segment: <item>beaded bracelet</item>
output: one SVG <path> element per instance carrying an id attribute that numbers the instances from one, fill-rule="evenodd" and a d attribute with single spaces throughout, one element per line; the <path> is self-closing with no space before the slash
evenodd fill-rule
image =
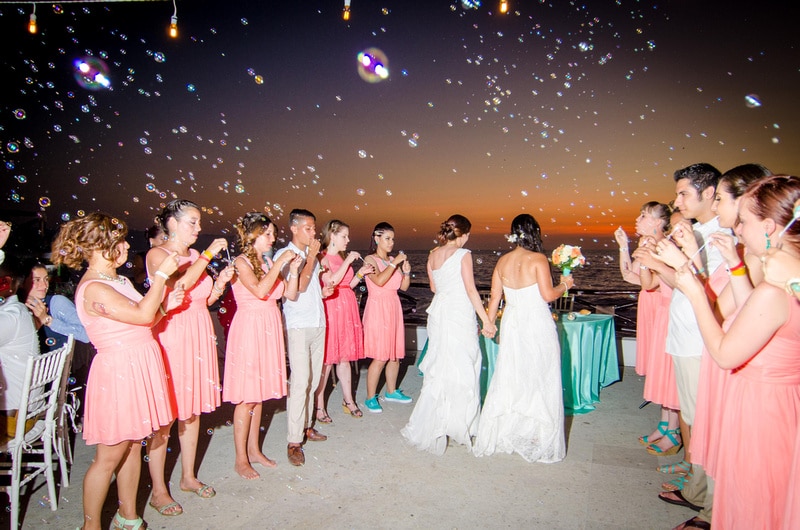
<path id="1" fill-rule="evenodd" d="M 564 285 L 565 289 L 565 293 L 567 293 L 569 289 L 569 288 L 565 282 L 561 282 L 560 285 Z"/>
<path id="2" fill-rule="evenodd" d="M 212 287 L 212 292 L 218 296 L 222 296 L 223 293 L 224 295 L 224 289 L 217 286 L 215 282 Z"/>
<path id="3" fill-rule="evenodd" d="M 392 263 L 394 262 L 389 262 L 388 265 L 389 267 L 396 268 L 396 264 Z"/>
<path id="4" fill-rule="evenodd" d="M 169 279 L 170 276 L 164 272 L 160 270 L 155 271 L 155 275 L 161 277 L 166 280 L 170 280 Z"/>

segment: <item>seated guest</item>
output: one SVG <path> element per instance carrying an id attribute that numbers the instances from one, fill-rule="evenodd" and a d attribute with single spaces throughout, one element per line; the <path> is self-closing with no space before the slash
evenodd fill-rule
<path id="1" fill-rule="evenodd" d="M 27 309 L 18 299 L 16 293 L 23 279 L 17 258 L 8 255 L 0 267 L 0 413 L 8 417 L 8 431 L 13 437 L 16 424 L 14 418 L 22 398 L 23 381 L 29 356 L 39 354 L 39 345 L 34 321 Z"/>

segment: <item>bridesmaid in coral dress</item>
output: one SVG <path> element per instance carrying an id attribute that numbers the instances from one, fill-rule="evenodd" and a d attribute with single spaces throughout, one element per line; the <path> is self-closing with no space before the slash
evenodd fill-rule
<path id="1" fill-rule="evenodd" d="M 77 288 L 75 298 L 78 316 L 97 352 L 90 369 L 87 386 L 83 436 L 88 445 L 96 445 L 96 454 L 85 475 L 83 486 L 84 529 L 101 529 L 101 513 L 112 479 L 115 474 L 120 504 L 112 523 L 112 529 L 141 528 L 143 523 L 137 512 L 137 495 L 141 466 L 141 440 L 174 420 L 174 407 L 168 388 L 161 350 L 151 328 L 155 320 L 165 313 L 162 303 L 165 281 L 178 268 L 177 254 L 168 254 L 154 274 L 149 292 L 143 297 L 125 277 L 117 275 L 116 269 L 127 261 L 129 245 L 125 241 L 127 226 L 103 213 L 92 213 L 63 225 L 53 245 L 52 260 L 55 265 L 65 265 L 78 271 L 86 260 L 88 267 Z M 172 303 L 179 304 L 184 296 L 182 290 L 176 289 L 169 298 Z"/>
<path id="2" fill-rule="evenodd" d="M 787 464 L 787 455 L 792 455 L 800 426 L 800 304 L 785 290 L 765 282 L 760 283 L 751 291 L 726 333 L 719 325 L 708 303 L 704 288 L 690 272 L 682 269 L 676 275 L 677 287 L 684 291 L 692 303 L 709 354 L 721 368 L 733 370 L 725 385 L 721 417 L 713 509 L 713 526 L 718 529 L 739 528 L 781 528 L 786 513 L 791 513 L 787 492 L 792 480 L 791 465 Z M 800 178 L 777 176 L 763 178 L 751 185 L 740 200 L 738 233 L 748 253 L 762 258 L 792 217 L 792 204 L 800 198 Z M 800 225 L 795 225 L 782 236 L 783 251 L 800 258 Z M 732 275 L 731 281 L 747 281 L 745 276 Z M 697 527 L 691 519 L 684 527 Z"/>
<path id="3" fill-rule="evenodd" d="M 176 252 L 180 261 L 179 270 L 168 280 L 168 288 L 181 284 L 187 294 L 183 303 L 160 322 L 156 330 L 157 337 L 163 349 L 172 392 L 177 405 L 178 433 L 181 451 L 181 477 L 179 486 L 182 491 L 191 492 L 202 498 L 212 498 L 216 493 L 213 488 L 199 481 L 195 474 L 195 463 L 200 425 L 199 414 L 213 412 L 220 404 L 220 392 L 216 338 L 208 307 L 219 299 L 233 274 L 233 267 L 229 265 L 213 280 L 206 272 L 206 267 L 215 254 L 226 248 L 227 242 L 221 238 L 217 239 L 201 254 L 189 247 L 195 243 L 201 229 L 201 215 L 199 207 L 190 201 L 177 199 L 168 203 L 159 216 L 159 222 L 167 235 L 167 240 L 161 245 L 150 250 L 145 258 L 148 274 L 156 269 L 170 252 Z M 165 471 L 167 444 L 170 426 L 161 430 L 147 445 L 152 486 L 150 505 L 161 515 L 170 516 L 180 515 L 183 509 L 171 496 L 166 484 Z"/>
<path id="4" fill-rule="evenodd" d="M 274 264 L 268 256 L 275 241 L 276 226 L 264 214 L 252 212 L 245 215 L 237 225 L 241 254 L 234 262 L 238 273 L 232 284 L 237 310 L 231 323 L 226 350 L 223 392 L 223 400 L 235 404 L 234 419 L 235 471 L 245 479 L 254 479 L 260 476 L 251 464 L 257 463 L 266 467 L 275 467 L 276 463 L 263 454 L 259 443 L 262 402 L 268 399 L 280 399 L 287 394 L 286 352 L 284 341 L 282 314 L 276 302 L 286 293 L 290 298 L 297 291 L 300 261 L 292 252 L 283 253 Z M 290 279 L 285 282 L 280 273 L 283 265 L 290 262 Z"/>
<path id="5" fill-rule="evenodd" d="M 364 404 L 370 413 L 381 413 L 383 409 L 378 401 L 377 387 L 381 373 L 386 369 L 386 388 L 384 400 L 410 405 L 412 399 L 404 394 L 397 386 L 400 359 L 404 358 L 405 350 L 404 324 L 401 304 L 397 293 L 398 289 L 405 291 L 410 285 L 410 275 L 411 267 L 404 253 L 400 252 L 393 258 L 389 256 L 394 246 L 394 229 L 389 223 L 381 222 L 373 230 L 371 246 L 376 251 L 365 258 L 365 262 L 373 266 L 375 272 L 367 277 L 368 297 L 363 318 L 365 351 L 366 356 L 373 359 L 368 369 L 367 380 L 367 389 L 368 397 Z"/>
<path id="6" fill-rule="evenodd" d="M 322 245 L 324 252 L 321 261 L 323 272 L 321 279 L 322 283 L 333 288 L 333 294 L 323 300 L 326 318 L 326 333 L 324 366 L 319 387 L 316 392 L 316 412 L 317 422 L 326 423 L 332 422 L 325 405 L 325 392 L 332 367 L 336 366 L 336 373 L 339 380 L 343 399 L 342 406 L 345 413 L 359 419 L 363 414 L 355 402 L 352 385 L 352 362 L 364 359 L 364 338 L 358 303 L 353 289 L 365 276 L 374 272 L 374 268 L 365 262 L 355 274 L 351 265 L 362 256 L 356 251 L 345 252 L 349 243 L 349 226 L 338 220 L 330 220 L 324 227 L 322 233 Z"/>

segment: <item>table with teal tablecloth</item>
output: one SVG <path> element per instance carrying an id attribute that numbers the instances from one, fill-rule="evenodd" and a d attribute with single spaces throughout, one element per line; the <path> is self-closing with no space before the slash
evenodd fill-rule
<path id="1" fill-rule="evenodd" d="M 594 404 L 600 401 L 599 397 L 600 389 L 620 380 L 613 316 L 607 315 L 575 315 L 574 320 L 570 320 L 567 313 L 562 313 L 557 323 L 557 327 L 561 349 L 563 396 L 565 412 L 567 415 L 587 413 L 595 409 Z M 487 339 L 481 335 L 482 366 L 480 380 L 482 400 L 486 394 L 493 375 L 499 346 L 496 339 Z"/>

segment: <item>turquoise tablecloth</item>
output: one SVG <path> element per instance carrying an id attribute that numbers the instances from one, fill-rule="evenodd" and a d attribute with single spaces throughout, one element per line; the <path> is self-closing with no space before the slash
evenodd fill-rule
<path id="1" fill-rule="evenodd" d="M 569 320 L 566 313 L 560 315 L 557 326 L 562 356 L 562 378 L 565 414 L 570 415 L 587 413 L 595 409 L 594 404 L 600 401 L 599 397 L 600 389 L 619 380 L 619 370 L 613 317 L 609 315 L 577 315 L 574 320 Z M 480 382 L 482 400 L 484 399 L 493 375 L 499 346 L 496 339 L 490 339 L 480 336 L 482 363 Z M 418 359 L 417 364 L 421 361 L 427 350 L 427 341 Z"/>
<path id="2" fill-rule="evenodd" d="M 565 414 L 570 415 L 587 413 L 595 409 L 594 404 L 600 401 L 599 397 L 600 389 L 619 380 L 619 370 L 613 317 L 609 315 L 575 315 L 575 320 L 570 320 L 566 313 L 562 313 L 556 324 L 561 348 L 563 397 Z M 482 399 L 485 398 L 494 370 L 498 349 L 497 339 L 487 339 L 481 335 L 480 340 L 483 359 L 480 382 Z"/>

